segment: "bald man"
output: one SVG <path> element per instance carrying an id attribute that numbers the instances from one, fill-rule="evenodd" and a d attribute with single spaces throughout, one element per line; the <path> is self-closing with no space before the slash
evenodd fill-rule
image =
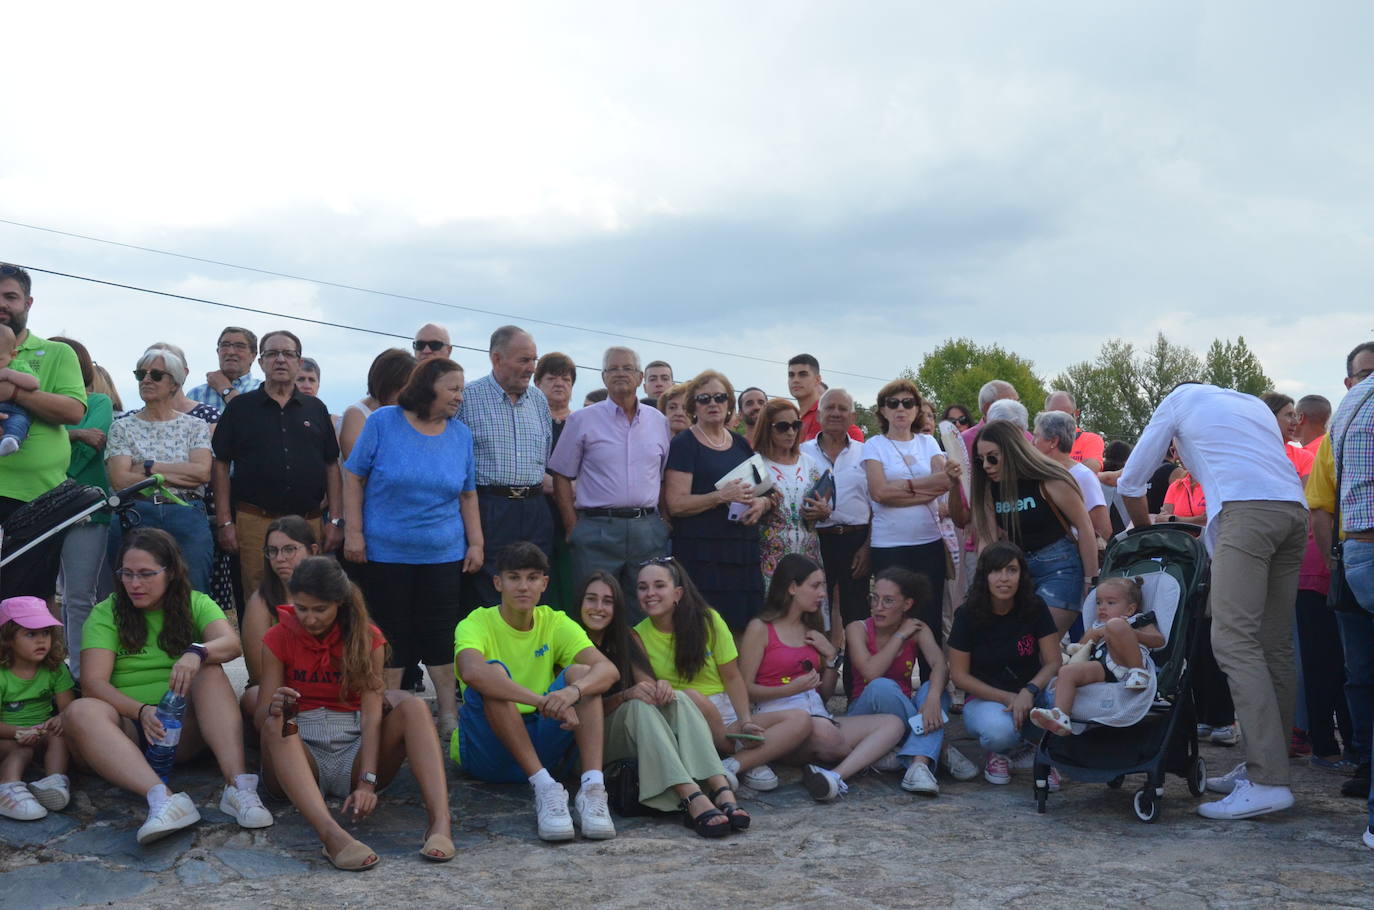
<path id="1" fill-rule="evenodd" d="M 452 346 L 449 333 L 444 327 L 436 324 L 426 324 L 416 332 L 413 347 L 418 363 L 423 363 L 430 359 L 438 357 L 451 359 L 452 353 Z"/>

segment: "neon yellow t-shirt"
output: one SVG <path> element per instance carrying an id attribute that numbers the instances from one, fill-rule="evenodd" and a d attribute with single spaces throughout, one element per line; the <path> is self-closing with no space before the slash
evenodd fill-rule
<path id="1" fill-rule="evenodd" d="M 724 692 L 725 687 L 718 670 L 718 666 L 737 659 L 738 653 L 731 633 L 725 622 L 715 610 L 707 608 L 709 632 L 705 664 L 694 679 L 686 680 L 679 677 L 674 658 L 675 635 L 658 631 L 647 617 L 634 627 L 641 639 L 656 677 L 668 681 L 674 689 L 693 689 L 706 697 Z"/>
<path id="2" fill-rule="evenodd" d="M 455 632 L 455 676 L 457 672 L 456 656 L 466 649 L 477 650 L 486 661 L 499 660 L 507 667 L 514 682 L 537 693 L 545 693 L 557 676 L 558 668 L 569 667 L 581 651 L 594 647 L 585 632 L 569 615 L 545 605 L 534 608 L 532 629 L 525 631 L 517 631 L 501 617 L 499 607 L 478 608 L 457 625 Z M 519 704 L 520 713 L 535 712 L 534 706 Z M 468 686 L 458 674 L 463 693 Z"/>
<path id="3" fill-rule="evenodd" d="M 74 687 L 73 678 L 66 664 L 62 662 L 56 670 L 40 666 L 32 679 L 23 679 L 14 674 L 11 669 L 0 667 L 0 722 L 23 728 L 31 727 L 44 723 L 55 713 L 54 696 L 59 693 L 69 691 Z"/>
<path id="4" fill-rule="evenodd" d="M 144 647 L 138 652 L 124 651 L 120 644 L 114 614 L 114 595 L 94 606 L 82 629 L 82 649 L 108 649 L 116 654 L 110 682 L 114 687 L 127 696 L 147 704 L 156 705 L 167 690 L 172 666 L 181 655 L 169 655 L 158 646 L 158 639 L 163 627 L 164 615 L 162 610 L 144 610 L 147 632 Z M 226 618 L 220 607 L 207 595 L 192 591 L 190 606 L 198 640 L 203 640 L 204 629 L 212 622 Z"/>
<path id="5" fill-rule="evenodd" d="M 29 436 L 19 450 L 5 459 L 0 475 L 0 496 L 29 502 L 65 480 L 71 456 L 71 446 L 65 427 L 43 421 L 31 414 L 32 421 Z M 87 399 L 78 360 L 71 346 L 37 337 L 30 331 L 10 366 L 19 371 L 30 373 L 39 379 L 39 390 L 76 399 L 84 405 Z"/>

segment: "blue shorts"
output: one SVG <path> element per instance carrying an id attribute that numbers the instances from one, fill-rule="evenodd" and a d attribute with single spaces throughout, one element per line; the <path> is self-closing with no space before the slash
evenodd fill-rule
<path id="1" fill-rule="evenodd" d="M 1035 592 L 1049 607 L 1080 612 L 1082 608 L 1084 576 L 1083 568 L 1076 541 L 1067 536 L 1038 550 L 1027 553 L 1027 561 L 1035 587 Z"/>
<path id="2" fill-rule="evenodd" d="M 491 782 L 525 782 L 527 776 L 514 757 L 493 731 L 485 714 L 483 696 L 475 687 L 469 686 L 464 693 L 453 743 L 450 749 L 451 757 L 472 777 Z M 543 766 L 557 778 L 561 766 L 570 759 L 574 746 L 573 731 L 562 729 L 559 722 L 532 712 L 522 715 L 528 735 Z M 564 688 L 566 684 L 565 671 L 559 673 L 545 694 Z M 488 664 L 497 664 L 509 673 L 508 669 L 500 660 L 489 660 Z"/>

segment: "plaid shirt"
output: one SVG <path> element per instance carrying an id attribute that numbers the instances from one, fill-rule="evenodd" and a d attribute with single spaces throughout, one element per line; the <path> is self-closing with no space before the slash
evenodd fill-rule
<path id="1" fill-rule="evenodd" d="M 199 404 L 222 411 L 226 403 L 222 397 L 206 383 L 185 391 L 186 396 Z M 262 385 L 262 381 L 249 373 L 245 373 L 231 382 L 232 389 L 239 394 L 255 390 Z"/>
<path id="2" fill-rule="evenodd" d="M 1369 377 L 1348 391 L 1335 412 L 1329 428 L 1329 434 L 1340 471 L 1339 505 L 1342 530 L 1352 532 L 1374 530 L 1374 393 L 1374 377 Z"/>
<path id="3" fill-rule="evenodd" d="M 515 403 L 490 374 L 468 384 L 464 391 L 464 400 L 458 416 L 472 432 L 477 485 L 529 486 L 542 484 L 552 444 L 552 421 L 547 399 L 532 383 Z"/>

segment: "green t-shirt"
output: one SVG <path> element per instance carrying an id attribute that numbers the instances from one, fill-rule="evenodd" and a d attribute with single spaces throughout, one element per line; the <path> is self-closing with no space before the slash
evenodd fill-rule
<path id="1" fill-rule="evenodd" d="M 674 689 L 693 689 L 706 697 L 726 691 L 717 667 L 738 658 L 738 652 L 727 624 L 715 610 L 707 608 L 709 633 L 705 663 L 694 679 L 689 680 L 679 677 L 674 658 L 675 635 L 658 631 L 647 617 L 633 628 L 639 634 L 656 677 L 669 682 Z"/>
<path id="2" fill-rule="evenodd" d="M 93 486 L 109 492 L 110 488 L 102 453 L 86 443 L 72 440 L 71 445 L 71 459 L 67 471 L 68 477 L 86 486 Z M 108 435 L 113 419 L 113 405 L 108 395 L 91 392 L 88 396 L 86 414 L 80 423 L 72 425 L 66 429 L 98 429 Z M 93 524 L 108 524 L 110 520 L 109 512 L 101 511 L 90 517 Z"/>
<path id="3" fill-rule="evenodd" d="M 137 652 L 126 652 L 121 649 L 114 614 L 114 595 L 94 606 L 83 627 L 81 648 L 110 650 L 116 654 L 110 682 L 114 687 L 127 696 L 147 704 L 157 704 L 167 690 L 172 666 L 181 655 L 169 655 L 158 646 L 158 639 L 163 627 L 164 615 L 162 610 L 144 610 L 148 634 L 143 649 Z M 205 628 L 212 622 L 226 618 L 220 607 L 209 597 L 199 592 L 191 592 L 191 612 L 198 639 L 203 640 Z"/>
<path id="4" fill-rule="evenodd" d="M 12 669 L 0 668 L 0 722 L 22 728 L 32 727 L 44 723 L 55 714 L 54 696 L 59 693 L 70 691 L 74 686 L 73 676 L 64 662 L 55 670 L 40 666 L 32 679 L 26 680 L 15 675 Z"/>
<path id="5" fill-rule="evenodd" d="M 28 502 L 61 483 L 65 478 L 71 455 L 71 447 L 64 427 L 41 420 L 31 413 L 32 421 L 29 436 L 17 452 L 5 458 L 4 469 L 0 471 L 0 496 Z M 11 368 L 31 373 L 38 378 L 40 391 L 71 397 L 85 404 L 87 398 L 77 357 L 69 345 L 40 338 L 30 332 L 19 348 Z"/>

